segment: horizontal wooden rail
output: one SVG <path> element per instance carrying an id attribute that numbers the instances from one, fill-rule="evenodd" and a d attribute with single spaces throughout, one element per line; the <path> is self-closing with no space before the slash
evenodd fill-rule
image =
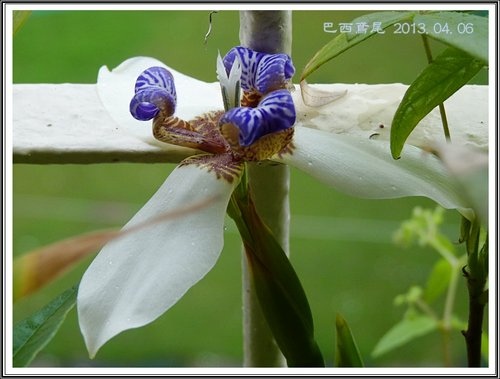
<path id="1" fill-rule="evenodd" d="M 148 163 L 153 162 L 177 162 L 194 153 L 193 150 L 139 138 L 126 132 L 106 111 L 97 94 L 96 85 L 90 84 L 15 84 L 13 88 L 13 111 L 12 118 L 14 163 L 45 164 L 132 162 Z M 407 87 L 401 84 L 363 85 L 359 84 L 314 85 L 322 90 L 340 92 L 347 90 L 345 95 L 327 105 L 319 107 L 307 107 L 301 101 L 299 88 L 293 94 L 297 106 L 298 124 L 329 130 L 336 133 L 358 135 L 362 138 L 373 138 L 388 139 L 390 126 L 394 113 Z M 463 88 L 445 103 L 450 127 L 452 140 L 488 149 L 488 87 L 470 85 Z M 438 110 L 434 111 L 426 117 L 411 135 L 410 142 L 416 145 L 425 145 L 434 141 L 444 140 Z"/>

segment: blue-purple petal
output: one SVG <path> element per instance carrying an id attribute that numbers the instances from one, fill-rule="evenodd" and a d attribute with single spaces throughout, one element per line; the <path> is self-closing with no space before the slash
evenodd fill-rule
<path id="1" fill-rule="evenodd" d="M 155 66 L 147 69 L 140 74 L 136 81 L 135 88 L 135 93 L 143 89 L 152 87 L 163 88 L 175 98 L 176 94 L 173 75 L 172 76 L 171 72 L 164 68 Z"/>
<path id="2" fill-rule="evenodd" d="M 288 90 L 278 90 L 271 93 L 262 100 L 256 108 L 240 107 L 231 109 L 220 120 L 221 124 L 227 123 L 231 123 L 239 129 L 239 142 L 241 146 L 248 146 L 252 144 L 260 138 L 268 134 L 284 130 L 293 126 L 296 118 L 296 113 L 292 98 Z"/>
<path id="3" fill-rule="evenodd" d="M 293 75 L 295 70 L 290 57 L 285 54 L 278 54 L 268 55 L 266 54 L 260 59 L 255 80 L 255 87 L 259 93 L 263 93 L 264 94 L 279 88 L 283 88 Z"/>
<path id="4" fill-rule="evenodd" d="M 291 58 L 285 54 L 267 54 L 255 51 L 241 46 L 237 46 L 230 50 L 226 55 L 223 60 L 224 65 L 228 73 L 232 66 L 236 56 L 238 56 L 242 65 L 241 85 L 244 91 L 256 91 L 262 94 L 266 94 L 279 88 L 284 88 L 293 75 L 295 71 Z"/>
<path id="5" fill-rule="evenodd" d="M 257 52 L 240 46 L 238 46 L 231 49 L 226 55 L 223 59 L 223 63 L 226 69 L 226 71 L 229 75 L 230 70 L 233 65 L 236 56 L 238 56 L 240 60 L 242 67 L 241 82 L 241 86 L 244 91 L 249 91 L 254 88 L 254 81 L 255 73 L 257 68 L 258 62 Z"/>
<path id="6" fill-rule="evenodd" d="M 150 103 L 140 102 L 134 97 L 130 104 L 130 112 L 132 116 L 138 120 L 145 121 L 149 120 L 155 117 L 159 112 L 159 108 L 154 105 Z"/>
<path id="7" fill-rule="evenodd" d="M 134 118 L 142 121 L 146 121 L 151 119 L 157 115 L 161 110 L 167 117 L 173 114 L 175 110 L 175 98 L 163 88 L 156 87 L 156 88 L 151 87 L 149 88 L 145 88 L 137 92 L 132 99 L 130 103 L 130 112 Z"/>
<path id="8" fill-rule="evenodd" d="M 155 117 L 160 111 L 165 113 L 166 117 L 174 114 L 176 103 L 176 93 L 173 76 L 168 70 L 162 67 L 151 67 L 141 73 L 137 79 L 135 85 L 135 94 L 130 103 L 130 111 L 134 118 L 145 121 Z"/>

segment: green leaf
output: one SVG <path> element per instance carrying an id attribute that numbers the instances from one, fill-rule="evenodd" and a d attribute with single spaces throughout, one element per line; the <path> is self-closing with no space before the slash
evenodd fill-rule
<path id="1" fill-rule="evenodd" d="M 13 365 L 17 367 L 26 367 L 34 358 L 50 341 L 55 335 L 62 324 L 67 314 L 75 305 L 77 292 L 77 286 L 75 286 L 64 292 L 51 302 L 39 311 L 30 317 L 20 322 L 14 326 L 13 337 Z"/>
<path id="2" fill-rule="evenodd" d="M 235 191 L 232 198 L 236 200 L 237 206 L 231 201 L 229 212 L 230 216 L 235 220 L 243 240 L 250 274 L 263 313 L 277 343 L 286 359 L 289 367 L 324 367 L 324 361 L 320 350 L 314 338 L 313 320 L 308 301 L 299 279 L 286 255 L 272 233 L 262 221 L 256 212 L 252 201 L 245 195 L 241 196 L 240 191 Z"/>
<path id="3" fill-rule="evenodd" d="M 31 13 L 31 11 L 13 11 L 13 36 L 17 33 L 27 20 Z"/>
<path id="4" fill-rule="evenodd" d="M 438 321 L 428 316 L 420 315 L 409 318 L 406 318 L 395 325 L 382 337 L 375 347 L 372 353 L 372 357 L 376 358 L 417 338 L 437 329 L 438 325 Z"/>
<path id="5" fill-rule="evenodd" d="M 344 318 L 339 314 L 337 314 L 336 319 L 336 367 L 364 367 L 363 361 L 349 326 Z"/>
<path id="6" fill-rule="evenodd" d="M 255 256 L 255 252 L 246 248 L 251 270 L 252 279 L 261 308 L 276 341 L 287 361 L 288 367 L 324 367 L 324 361 L 318 346 L 314 339 L 313 332 L 304 317 L 296 302 L 290 298 L 290 293 L 282 282 L 275 279 L 273 274 L 258 260 L 252 260 Z"/>
<path id="7" fill-rule="evenodd" d="M 445 292 L 448 287 L 450 280 L 452 272 L 452 268 L 449 262 L 444 259 L 440 259 L 434 266 L 428 278 L 423 297 L 424 301 L 430 304 L 431 303 L 438 298 L 441 294 Z"/>
<path id="8" fill-rule="evenodd" d="M 396 112 L 392 122 L 390 139 L 392 157 L 398 159 L 406 139 L 420 121 L 437 106 L 442 103 L 470 80 L 485 64 L 462 51 L 454 48 L 448 48 L 442 53 L 430 64 L 424 70 L 410 86 L 406 92 Z"/>
<path id="9" fill-rule="evenodd" d="M 425 24 L 425 29 L 428 36 L 445 43 L 453 47 L 460 49 L 487 64 L 488 62 L 488 18 L 478 16 L 471 14 L 460 12 L 436 12 L 438 13 L 418 14 L 414 17 L 414 23 L 418 25 L 422 23 Z"/>
<path id="10" fill-rule="evenodd" d="M 365 33 L 341 33 L 319 50 L 307 64 L 302 73 L 300 81 L 303 80 L 325 63 L 347 50 L 370 37 L 377 34 L 377 31 L 370 30 Z M 391 11 L 389 12 L 377 12 L 364 15 L 352 21 L 353 24 L 366 22 L 369 26 L 376 22 L 380 22 L 380 29 L 383 30 L 398 22 L 411 19 L 417 12 L 401 12 Z"/>

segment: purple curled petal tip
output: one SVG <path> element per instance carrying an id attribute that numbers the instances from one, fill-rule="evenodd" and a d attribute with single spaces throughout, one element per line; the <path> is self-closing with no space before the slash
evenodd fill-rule
<path id="1" fill-rule="evenodd" d="M 241 86 L 244 91 L 256 91 L 262 94 L 268 93 L 279 88 L 283 88 L 292 77 L 295 71 L 291 58 L 285 54 L 267 54 L 255 51 L 241 46 L 237 46 L 230 50 L 223 59 L 223 63 L 228 73 L 237 55 L 242 65 Z"/>
<path id="2" fill-rule="evenodd" d="M 176 104 L 176 93 L 173 76 L 168 70 L 162 67 L 151 67 L 141 73 L 137 79 L 135 85 L 135 94 L 130 103 L 130 112 L 134 118 L 144 121 L 152 119 L 161 111 L 165 112 L 168 117 L 174 113 Z"/>
<path id="3" fill-rule="evenodd" d="M 135 92 L 139 91 L 146 88 L 163 88 L 175 98 L 176 94 L 173 76 L 170 71 L 162 67 L 158 67 L 154 66 L 147 69 L 140 74 L 136 81 L 135 88 Z"/>
<path id="4" fill-rule="evenodd" d="M 284 130 L 292 127 L 296 119 L 296 114 L 295 109 L 291 95 L 287 90 L 274 91 L 263 99 L 256 108 L 250 108 L 244 107 L 234 108 L 229 111 L 221 118 L 220 123 L 231 123 L 239 129 L 239 142 L 241 146 L 248 146 L 252 144 L 260 138 L 268 134 Z"/>
<path id="5" fill-rule="evenodd" d="M 137 92 L 132 99 L 130 105 L 130 112 L 134 118 L 142 121 L 146 121 L 151 119 L 157 115 L 161 110 L 167 117 L 173 114 L 175 110 L 175 98 L 169 93 L 165 89 L 156 87 L 156 88 L 151 87 L 149 88 L 145 88 Z"/>
<path id="6" fill-rule="evenodd" d="M 155 117 L 159 112 L 159 108 L 153 104 L 144 102 L 141 102 L 134 97 L 131 101 L 130 106 L 130 112 L 135 119 L 142 121 L 146 121 L 151 119 Z"/>

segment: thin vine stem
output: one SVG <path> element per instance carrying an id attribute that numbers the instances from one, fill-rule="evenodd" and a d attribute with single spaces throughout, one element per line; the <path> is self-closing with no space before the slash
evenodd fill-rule
<path id="1" fill-rule="evenodd" d="M 442 321 L 442 336 L 443 346 L 444 362 L 445 366 L 451 366 L 451 347 L 450 343 L 452 328 L 452 322 L 453 312 L 458 284 L 460 266 L 464 264 L 465 257 L 458 259 L 455 258 L 448 262 L 451 266 L 452 271 L 444 306 Z"/>
<path id="2" fill-rule="evenodd" d="M 451 137 L 449 129 L 448 122 L 443 102 L 438 106 L 442 122 L 444 134 L 447 141 L 451 143 Z M 427 36 L 424 34 L 421 35 L 427 59 L 427 60 L 429 64 L 433 62 L 433 58 L 431 50 Z"/>

